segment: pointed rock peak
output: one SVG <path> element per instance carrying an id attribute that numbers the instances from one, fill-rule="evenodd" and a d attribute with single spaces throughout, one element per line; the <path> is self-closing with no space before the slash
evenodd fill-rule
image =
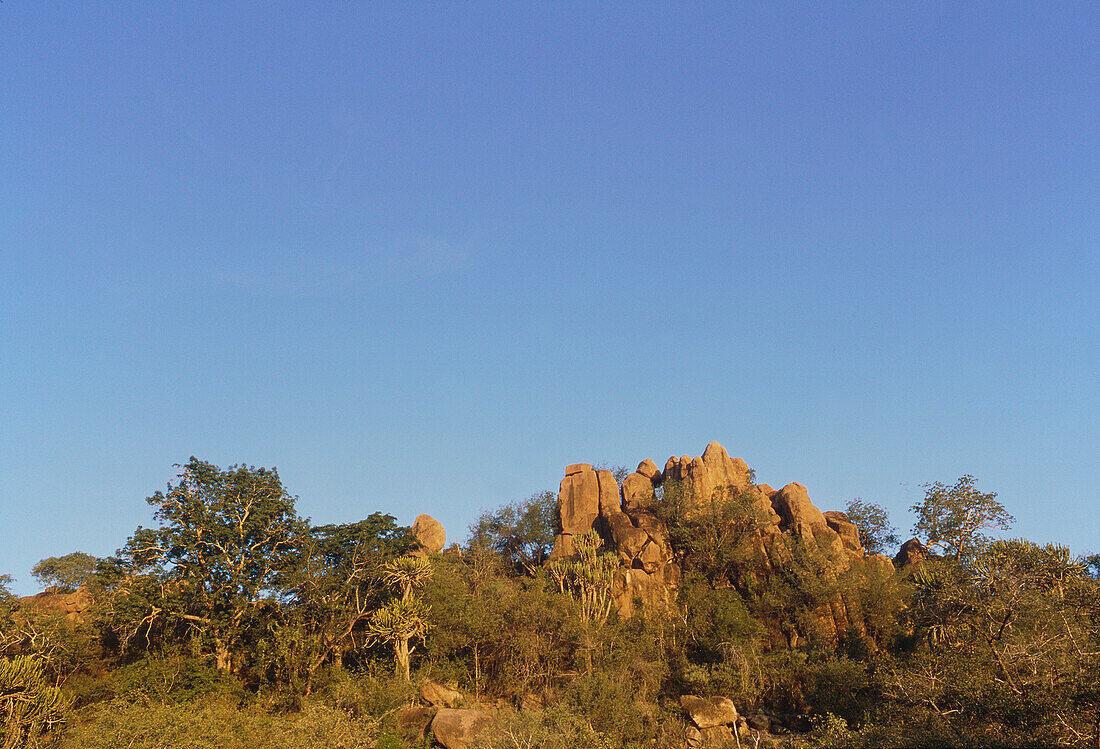
<path id="1" fill-rule="evenodd" d="M 725 447 L 716 441 L 711 441 L 707 446 L 702 457 L 705 463 L 723 462 L 730 459 Z"/>

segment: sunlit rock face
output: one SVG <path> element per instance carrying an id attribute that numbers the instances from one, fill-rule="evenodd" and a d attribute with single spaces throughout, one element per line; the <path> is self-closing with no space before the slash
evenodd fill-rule
<path id="1" fill-rule="evenodd" d="M 691 514 L 702 512 L 713 497 L 738 496 L 747 500 L 757 524 L 750 540 L 758 566 L 748 574 L 760 581 L 794 563 L 796 554 L 814 553 L 822 576 L 833 583 L 857 564 L 881 574 L 892 573 L 894 564 L 882 554 L 867 555 L 860 541 L 858 528 L 842 512 L 823 512 L 814 505 L 805 486 L 794 481 L 777 490 L 766 484 L 754 484 L 752 473 L 743 459 L 730 457 L 721 443 L 710 442 L 701 456 L 671 456 L 660 471 L 654 461 L 646 458 L 619 485 L 611 471 L 594 469 L 587 462 L 567 466 L 558 494 L 558 533 L 551 560 L 573 555 L 573 536 L 595 529 L 620 562 L 611 586 L 616 608 L 621 619 L 636 615 L 639 603 L 643 610 L 655 610 L 674 604 L 681 581 L 681 571 L 670 542 L 668 528 L 657 513 L 658 488 L 677 481 L 691 499 L 679 511 Z M 817 610 L 818 626 L 835 640 L 842 634 L 864 635 L 865 626 L 858 602 L 839 595 Z M 799 641 L 798 633 L 774 633 L 772 645 L 794 645 Z"/>

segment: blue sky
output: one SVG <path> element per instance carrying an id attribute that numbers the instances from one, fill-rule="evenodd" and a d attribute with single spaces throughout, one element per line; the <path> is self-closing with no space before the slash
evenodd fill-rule
<path id="1" fill-rule="evenodd" d="M 1100 446 L 1100 7 L 1095 3 L 624 4 L 553 3 L 79 2 L 9 0 L 0 5 L 0 426 L 0 568 L 30 594 L 35 560 L 76 550 L 108 555 L 151 516 L 143 499 L 165 485 L 191 454 L 218 464 L 274 465 L 314 522 L 350 522 L 382 510 L 406 523 L 428 511 L 459 541 L 480 511 L 554 487 L 570 462 L 625 464 L 700 451 L 715 438 L 775 487 L 800 480 L 823 510 L 859 497 L 884 505 L 906 533 L 923 483 L 972 474 L 1018 518 L 1013 534 L 1100 552 L 1096 480 Z"/>

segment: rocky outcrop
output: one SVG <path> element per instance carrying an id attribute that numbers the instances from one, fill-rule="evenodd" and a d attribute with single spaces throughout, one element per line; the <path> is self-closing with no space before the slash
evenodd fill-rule
<path id="1" fill-rule="evenodd" d="M 495 722 L 489 714 L 478 710 L 442 708 L 437 712 L 430 725 L 430 730 L 435 740 L 446 749 L 463 749 L 472 744 L 479 734 Z"/>
<path id="2" fill-rule="evenodd" d="M 918 539 L 914 538 L 905 542 L 901 547 L 893 562 L 894 567 L 898 569 L 919 565 L 926 561 L 928 556 L 927 550 Z"/>
<path id="3" fill-rule="evenodd" d="M 840 536 L 847 550 L 851 551 L 862 552 L 863 548 L 861 543 L 857 526 L 849 519 L 845 513 L 837 511 L 826 511 L 823 515 L 829 527 Z"/>
<path id="4" fill-rule="evenodd" d="M 652 460 L 645 459 L 619 485 L 611 471 L 595 470 L 589 464 L 581 463 L 568 466 L 559 491 L 558 533 L 551 559 L 573 555 L 572 536 L 595 529 L 621 562 L 611 584 L 616 610 L 623 619 L 636 614 L 639 602 L 644 609 L 666 606 L 675 600 L 681 578 L 666 526 L 657 513 L 657 489 L 678 481 L 687 499 L 678 510 L 691 516 L 709 511 L 711 502 L 736 498 L 747 503 L 755 518 L 751 541 L 760 566 L 747 574 L 760 580 L 810 554 L 815 557 L 815 564 L 832 583 L 856 564 L 881 574 L 892 574 L 893 564 L 883 555 L 867 555 L 860 541 L 858 528 L 843 512 L 822 512 L 813 503 L 805 486 L 793 482 L 777 490 L 766 484 L 753 484 L 753 475 L 744 461 L 730 457 L 722 444 L 710 442 L 701 457 L 671 456 L 660 471 Z M 857 602 L 844 600 L 839 594 L 817 612 L 818 624 L 825 635 L 836 640 L 843 634 L 864 634 L 863 615 Z M 800 633 L 784 633 L 773 644 L 797 645 Z"/>
<path id="5" fill-rule="evenodd" d="M 83 622 L 85 613 L 89 610 L 94 602 L 93 597 L 86 588 L 80 587 L 74 592 L 68 593 L 44 592 L 31 596 L 20 598 L 20 606 L 23 610 L 63 615 L 67 619 L 75 623 Z"/>
<path id="6" fill-rule="evenodd" d="M 411 529 L 412 536 L 418 545 L 421 551 L 435 554 L 442 550 L 446 542 L 445 529 L 441 523 L 429 515 L 420 513 L 415 519 Z"/>

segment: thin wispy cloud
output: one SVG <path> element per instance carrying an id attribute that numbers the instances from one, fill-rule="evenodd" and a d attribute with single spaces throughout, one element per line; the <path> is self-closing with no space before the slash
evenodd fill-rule
<path id="1" fill-rule="evenodd" d="M 323 253 L 296 253 L 261 262 L 251 261 L 221 268 L 215 271 L 211 280 L 217 285 L 235 287 L 247 293 L 267 297 L 305 297 L 353 294 L 362 290 L 401 286 L 413 282 L 433 279 L 462 272 L 468 262 L 468 252 L 444 242 L 428 240 L 412 243 L 406 248 L 381 251 L 365 252 L 357 256 L 340 256 Z"/>

